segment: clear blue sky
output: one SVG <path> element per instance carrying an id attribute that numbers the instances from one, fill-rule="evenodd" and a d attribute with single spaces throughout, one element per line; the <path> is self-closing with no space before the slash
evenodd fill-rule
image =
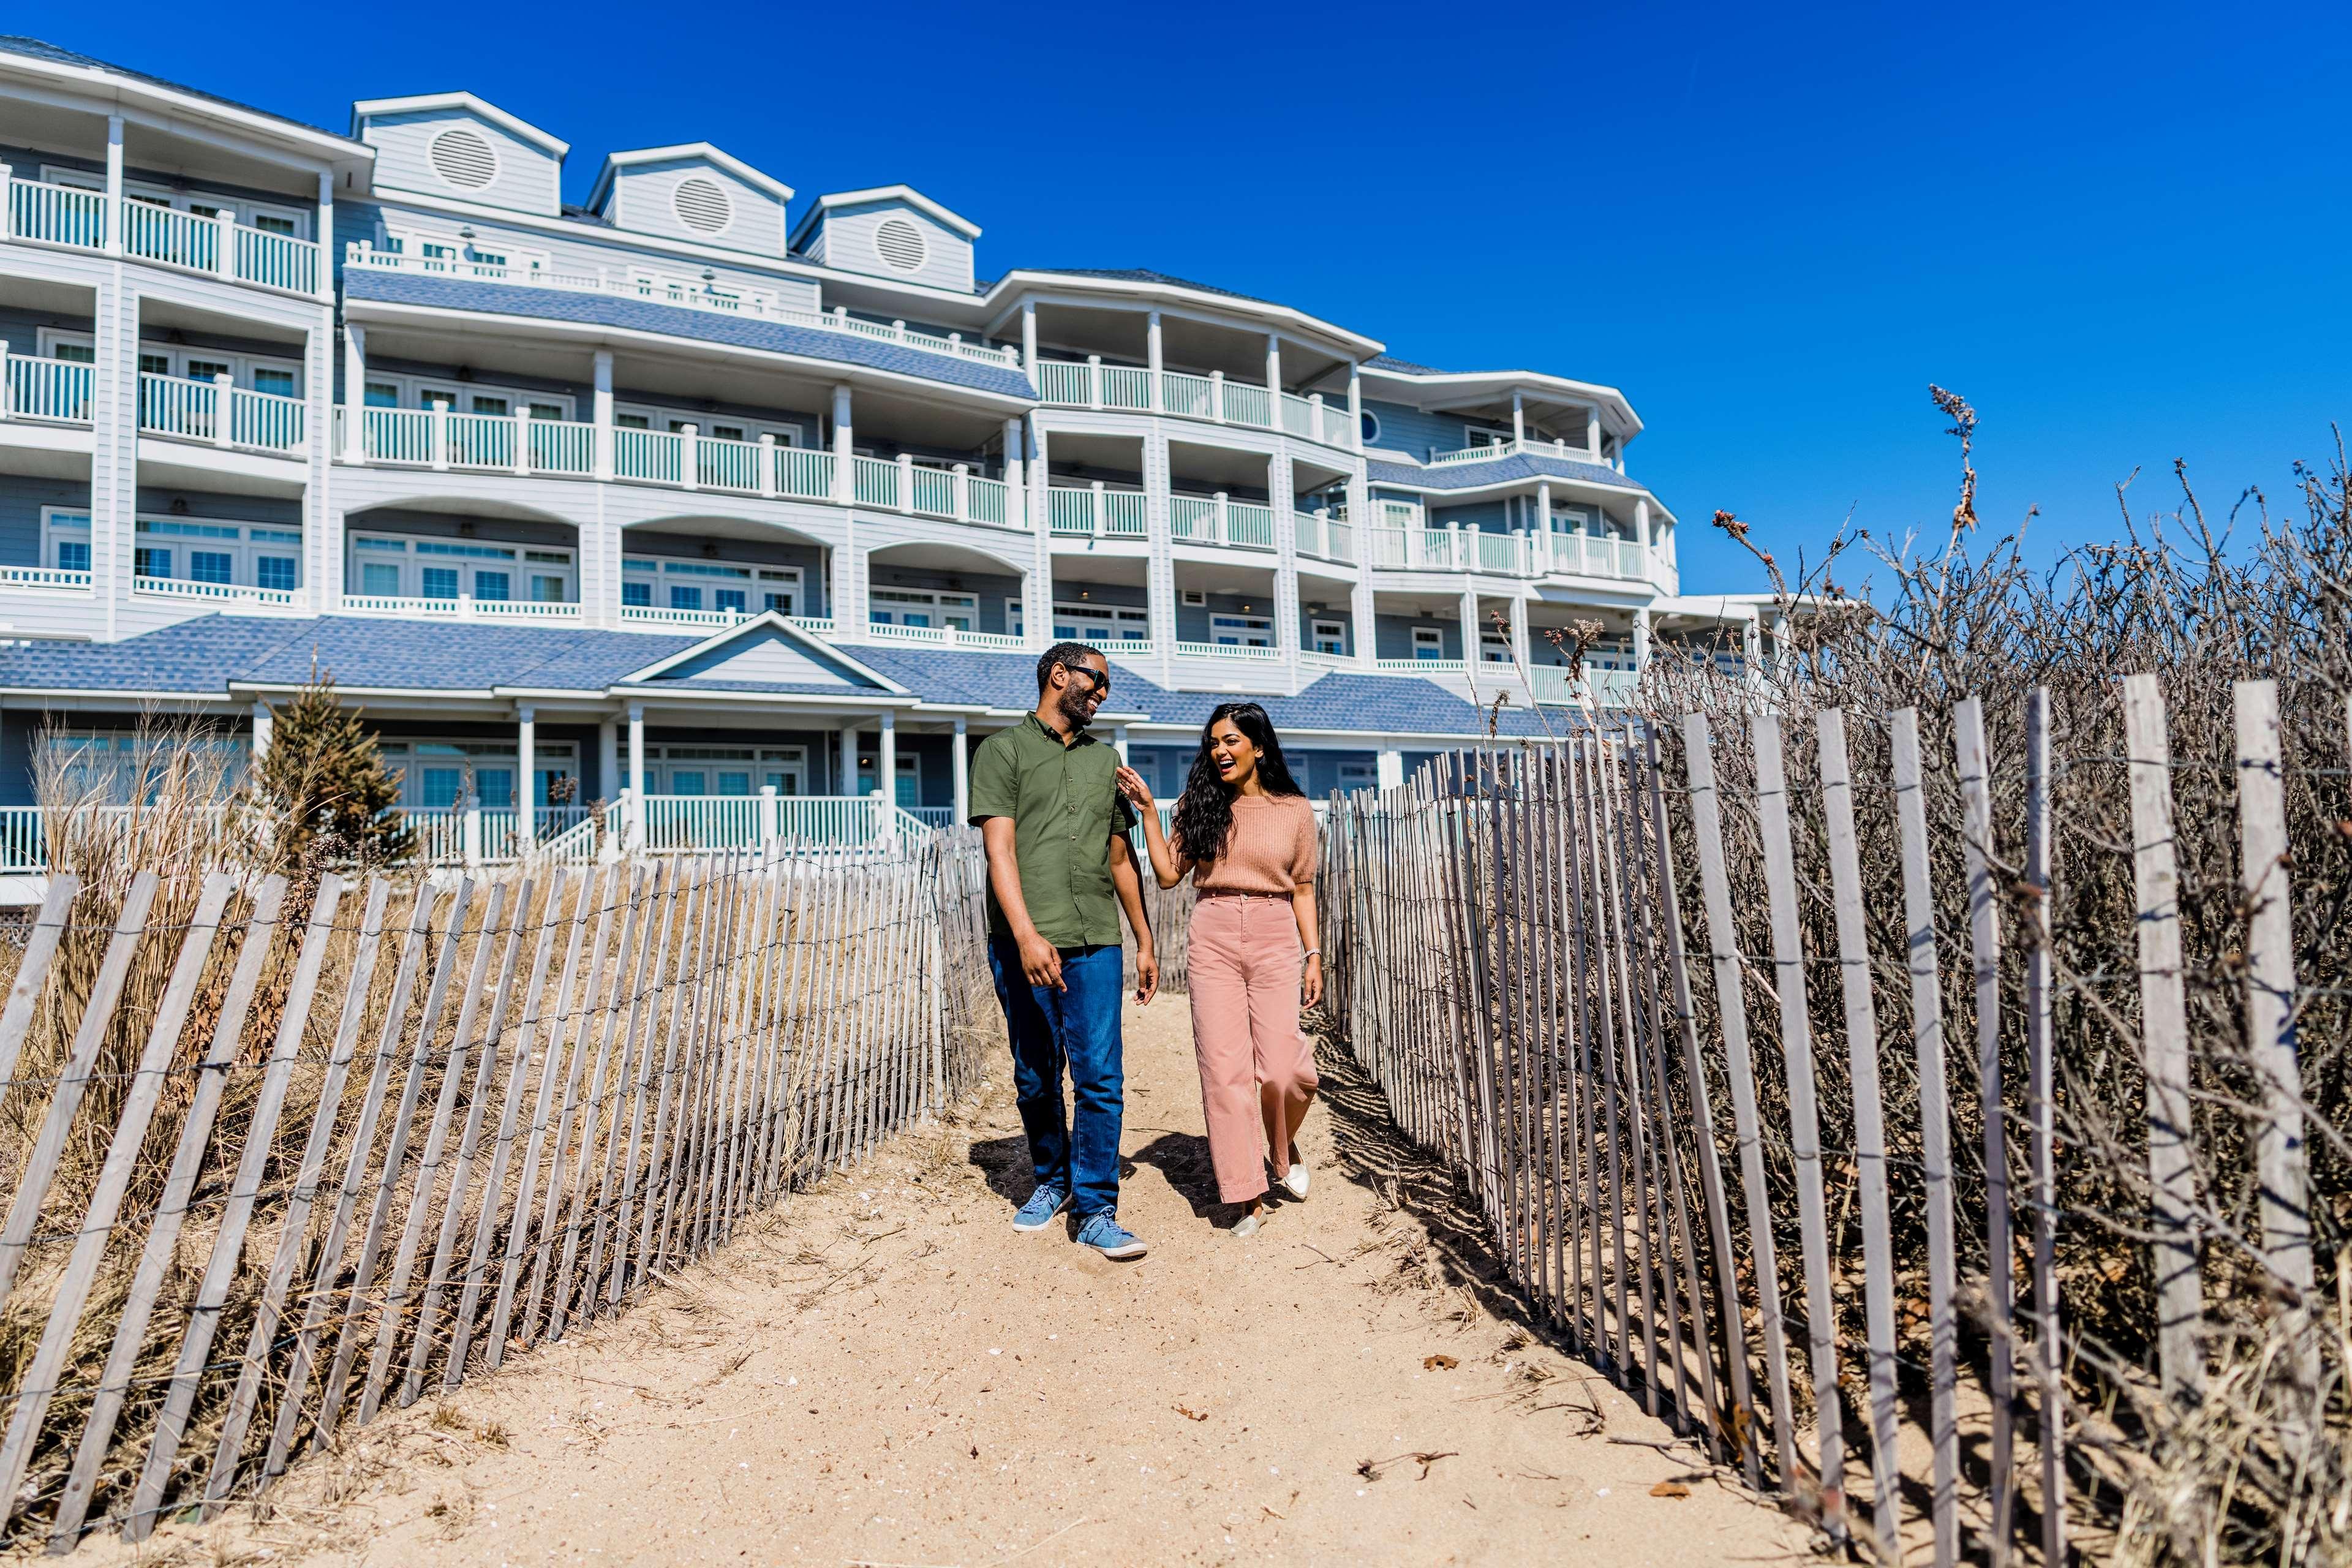
<path id="1" fill-rule="evenodd" d="M 4 26 L 341 130 L 352 98 L 468 88 L 572 142 L 566 195 L 581 197 L 604 151 L 707 138 L 808 195 L 904 180 L 981 223 L 982 276 L 1016 265 L 1146 266 L 1292 303 L 1383 339 L 1398 355 L 1451 368 L 1528 366 L 1621 385 L 1648 425 L 1628 460 L 1681 517 L 1687 590 L 1757 587 L 1744 557 L 1705 528 L 1715 508 L 1735 510 L 1783 554 L 1818 546 L 1847 512 L 1882 536 L 1948 517 L 1955 469 L 1927 384 L 1958 388 L 1981 411 L 1982 514 L 2003 523 L 2038 504 L 2045 542 L 2112 533 L 2114 482 L 2138 466 L 2138 511 L 2171 504 L 2170 462 L 2185 458 L 2211 504 L 2253 484 L 2287 498 L 2293 460 L 2327 456 L 2330 421 L 2347 415 L 2347 123 L 2338 101 L 2352 51 L 2352 11 L 2342 5 L 1386 7 L 887 5 L 814 7 L 454 4 L 331 6 L 297 31 L 284 8 L 16 0 Z"/>

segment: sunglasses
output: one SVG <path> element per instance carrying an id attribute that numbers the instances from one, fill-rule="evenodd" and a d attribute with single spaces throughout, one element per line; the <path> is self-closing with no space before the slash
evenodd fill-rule
<path id="1" fill-rule="evenodd" d="M 1088 679 L 1097 693 L 1107 696 L 1110 689 L 1111 682 L 1108 674 L 1097 672 L 1090 667 L 1082 665 L 1064 666 L 1072 676 L 1083 676 Z"/>

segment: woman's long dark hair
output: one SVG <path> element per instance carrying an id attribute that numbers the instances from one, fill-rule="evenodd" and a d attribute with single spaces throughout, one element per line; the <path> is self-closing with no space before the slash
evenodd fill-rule
<path id="1" fill-rule="evenodd" d="M 1276 730 L 1262 705 L 1252 700 L 1219 704 L 1204 725 L 1201 745 L 1173 813 L 1173 840 L 1179 854 L 1202 866 L 1221 857 L 1233 825 L 1233 803 L 1237 791 L 1222 778 L 1212 754 L 1212 735 L 1220 722 L 1230 720 L 1259 752 L 1255 772 L 1267 795 L 1297 797 L 1305 795 L 1288 770 Z"/>

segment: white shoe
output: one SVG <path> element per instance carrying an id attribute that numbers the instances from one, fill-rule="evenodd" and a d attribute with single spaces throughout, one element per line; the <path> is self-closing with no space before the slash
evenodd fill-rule
<path id="1" fill-rule="evenodd" d="M 1245 1212 L 1228 1233 L 1230 1239 L 1245 1239 L 1256 1234 L 1261 1226 L 1262 1221 L 1260 1214 L 1254 1212 Z"/>
<path id="2" fill-rule="evenodd" d="M 1310 1184 L 1309 1171 L 1298 1154 L 1294 1143 L 1288 1171 L 1279 1179 L 1286 1189 L 1295 1199 L 1303 1200 L 1307 1197 Z"/>

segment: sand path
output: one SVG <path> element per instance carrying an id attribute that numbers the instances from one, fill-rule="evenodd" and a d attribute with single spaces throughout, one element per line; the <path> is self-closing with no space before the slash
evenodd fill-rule
<path id="1" fill-rule="evenodd" d="M 139 1552 L 94 1537 L 80 1561 L 419 1564 L 789 1563 L 923 1565 L 1196 1563 L 1703 1563 L 1788 1561 L 1803 1554 L 1801 1528 L 1726 1484 L 1661 1426 L 1602 1377 L 1527 1331 L 1448 1184 L 1395 1139 L 1375 1093 L 1327 1046 L 1326 1094 L 1303 1140 L 1317 1175 L 1309 1202 L 1284 1205 L 1256 1237 L 1237 1243 L 1218 1227 L 1183 999 L 1128 1011 L 1125 1218 L 1154 1248 L 1145 1261 L 1114 1265 L 1055 1232 L 1021 1237 L 1006 1226 L 1013 1196 L 1026 1194 L 1025 1156 L 1003 1069 L 961 1116 L 894 1139 L 867 1165 L 802 1195 L 622 1317 L 520 1361 L 448 1400 L 392 1415 L 298 1468 L 268 1500 L 205 1529 L 170 1524 Z"/>

